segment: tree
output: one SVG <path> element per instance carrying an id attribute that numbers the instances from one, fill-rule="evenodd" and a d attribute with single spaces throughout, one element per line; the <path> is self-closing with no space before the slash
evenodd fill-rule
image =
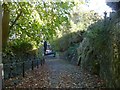
<path id="1" fill-rule="evenodd" d="M 16 42 L 16 40 L 30 42 L 35 41 L 36 45 L 38 45 L 41 39 L 48 38 L 49 40 L 50 36 L 52 38 L 56 35 L 56 31 L 61 29 L 58 29 L 62 23 L 65 23 L 66 21 L 66 25 L 69 25 L 68 20 L 69 10 L 73 4 L 74 3 L 64 2 L 37 2 L 33 3 L 25 2 L 16 2 L 12 3 L 8 2 L 10 3 L 3 3 L 3 7 L 4 11 L 2 22 L 3 28 L 3 46 L 5 47 L 7 43 L 8 39 L 13 41 Z"/>
<path id="2" fill-rule="evenodd" d="M 10 21 L 9 16 L 9 10 L 8 5 L 9 4 L 3 3 L 2 7 L 3 5 L 3 12 L 2 25 L 2 43 L 3 49 L 5 47 L 9 36 L 8 32 L 9 34 L 9 19 Z"/>

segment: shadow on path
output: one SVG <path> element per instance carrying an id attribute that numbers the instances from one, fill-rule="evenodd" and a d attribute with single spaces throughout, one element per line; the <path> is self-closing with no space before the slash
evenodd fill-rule
<path id="1" fill-rule="evenodd" d="M 44 57 L 46 58 L 45 64 L 43 66 L 39 66 L 39 68 L 36 68 L 32 71 L 30 71 L 26 72 L 26 77 L 21 79 L 22 82 L 15 86 L 18 88 L 90 88 L 101 87 L 102 83 L 101 85 L 101 80 L 96 76 L 90 75 L 89 73 L 85 72 L 83 73 L 81 69 L 80 68 L 80 67 L 73 65 L 66 61 L 55 57 L 49 56 Z"/>

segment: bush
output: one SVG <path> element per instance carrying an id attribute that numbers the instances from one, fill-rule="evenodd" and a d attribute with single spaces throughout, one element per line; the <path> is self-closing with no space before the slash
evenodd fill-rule
<path id="1" fill-rule="evenodd" d="M 18 52 L 27 52 L 27 51 L 32 49 L 33 47 L 33 46 L 30 42 L 26 42 L 25 41 L 21 42 L 14 42 L 11 47 L 13 51 Z"/>
<path id="2" fill-rule="evenodd" d="M 78 49 L 78 54 L 81 61 L 81 67 L 84 69 L 86 69 L 93 73 L 98 74 L 106 83 L 106 87 L 111 88 L 120 88 L 120 28 L 120 11 L 114 15 L 111 19 L 111 22 L 109 18 L 106 19 L 106 22 L 101 20 L 101 21 L 95 23 L 89 27 L 87 32 L 86 33 L 84 38 Z"/>
<path id="3" fill-rule="evenodd" d="M 79 32 L 75 32 L 67 34 L 60 38 L 55 40 L 56 41 L 51 42 L 51 44 L 54 48 L 56 51 L 64 52 L 65 51 L 68 49 L 69 49 L 69 47 L 73 46 L 75 44 L 79 43 L 84 39 L 82 37 L 83 31 L 77 31 Z"/>

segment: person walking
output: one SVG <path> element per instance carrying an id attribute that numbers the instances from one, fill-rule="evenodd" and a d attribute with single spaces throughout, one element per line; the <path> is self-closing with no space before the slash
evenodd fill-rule
<path id="1" fill-rule="evenodd" d="M 47 41 L 44 41 L 44 55 L 46 55 L 47 45 Z"/>

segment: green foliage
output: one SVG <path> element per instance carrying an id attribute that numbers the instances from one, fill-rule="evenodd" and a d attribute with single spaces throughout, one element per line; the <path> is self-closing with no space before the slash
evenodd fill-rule
<path id="1" fill-rule="evenodd" d="M 90 26 L 89 25 L 88 31 L 83 35 L 85 36 L 83 40 L 78 49 L 79 60 L 81 60 L 81 67 L 84 69 L 86 69 L 93 73 L 100 75 L 101 78 L 105 80 L 106 84 L 106 87 L 112 88 L 115 87 L 119 87 L 120 81 L 119 77 L 120 79 L 119 65 L 120 67 L 119 60 L 119 41 L 120 37 L 119 36 L 120 32 L 119 31 L 119 24 L 120 20 L 118 15 L 119 12 L 112 16 L 110 21 L 109 17 L 104 20 L 101 20 L 97 22 Z"/>
<path id="2" fill-rule="evenodd" d="M 73 45 L 82 41 L 82 36 L 83 32 L 77 31 L 79 32 L 75 32 L 66 34 L 60 38 L 50 42 L 52 46 L 53 46 L 56 51 L 60 52 L 64 52 L 65 51 Z"/>
<path id="3" fill-rule="evenodd" d="M 43 54 L 44 54 L 43 50 L 43 46 L 40 46 L 37 50 L 36 54 L 39 59 L 42 60 L 43 60 Z"/>
<path id="4" fill-rule="evenodd" d="M 69 25 L 68 16 L 69 18 L 70 9 L 72 8 L 73 4 L 72 2 L 39 2 L 32 3 L 26 2 L 15 2 L 11 3 L 8 3 L 10 12 L 10 24 L 9 22 L 10 27 L 9 38 L 12 39 L 19 39 L 23 41 L 23 40 L 28 41 L 28 39 L 31 43 L 31 41 L 35 41 L 36 42 L 36 46 L 40 45 L 40 41 L 44 39 L 47 39 L 52 38 L 56 35 L 56 31 L 60 29 L 57 29 L 63 24 L 61 23 L 65 23 L 66 27 L 67 26 Z"/>
<path id="5" fill-rule="evenodd" d="M 21 42 L 18 40 L 16 40 L 11 47 L 12 47 L 13 50 L 19 52 L 25 52 L 33 49 L 33 48 L 32 44 L 28 42 L 23 42 L 25 41 Z"/>
<path id="6" fill-rule="evenodd" d="M 68 60 L 73 64 L 77 65 L 77 57 L 78 59 L 77 49 L 79 46 L 79 44 L 74 44 L 70 46 L 66 52 L 64 52 L 66 57 L 67 57 L 67 61 Z"/>
<path id="7" fill-rule="evenodd" d="M 64 23 L 62 27 L 60 27 L 61 29 L 61 31 L 57 32 L 58 37 L 56 38 L 55 41 L 54 45 L 56 49 L 56 50 L 60 51 L 64 51 L 68 49 L 72 44 L 81 42 L 82 40 L 82 33 L 87 30 L 87 29 L 90 25 L 95 23 L 96 22 L 101 19 L 99 15 L 93 11 L 84 11 L 77 9 L 76 9 L 77 11 L 74 10 L 74 8 L 77 8 L 83 4 L 79 3 L 81 4 L 76 3 L 78 4 L 74 4 L 76 5 L 72 8 L 71 13 L 69 18 L 70 24 L 68 27 L 65 27 Z M 57 39 L 58 38 L 58 41 Z"/>
<path id="8" fill-rule="evenodd" d="M 81 9 L 77 9 L 77 11 L 74 11 L 74 9 L 72 14 L 71 15 L 71 19 L 70 17 L 71 22 L 70 20 L 71 29 L 73 32 L 80 31 L 86 31 L 88 27 L 92 24 L 93 24 L 102 18 L 98 15 L 98 14 L 93 11 L 85 11 Z M 74 7 L 77 8 L 81 5 L 77 6 Z"/>

